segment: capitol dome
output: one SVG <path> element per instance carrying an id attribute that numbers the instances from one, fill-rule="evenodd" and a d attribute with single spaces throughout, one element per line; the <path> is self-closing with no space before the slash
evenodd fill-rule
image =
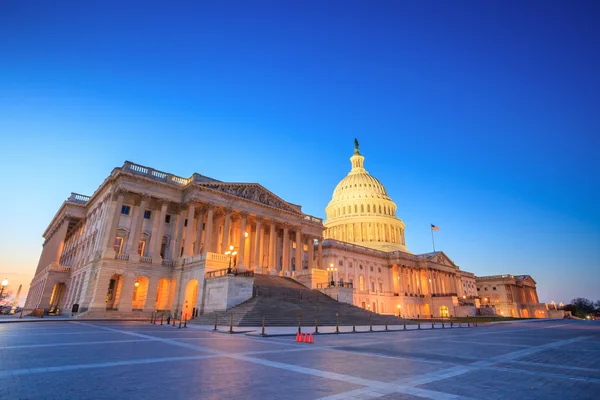
<path id="1" fill-rule="evenodd" d="M 324 237 L 385 251 L 401 251 L 408 252 L 405 246 L 404 233 L 405 224 L 396 215 L 396 205 L 388 195 L 386 189 L 380 181 L 368 173 L 364 167 L 364 157 L 360 154 L 356 140 L 354 153 L 350 160 L 353 167 L 346 177 L 340 181 L 334 190 L 332 198 L 325 210 L 327 218 L 324 224 L 326 228 Z"/>

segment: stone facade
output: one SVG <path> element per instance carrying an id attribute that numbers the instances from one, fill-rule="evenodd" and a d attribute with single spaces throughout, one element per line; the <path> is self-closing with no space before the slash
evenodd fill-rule
<path id="1" fill-rule="evenodd" d="M 406 249 L 403 223 L 396 215 L 397 208 L 381 183 L 364 169 L 364 158 L 356 148 L 351 158 L 352 170 L 337 186 L 326 209 L 327 221 L 302 213 L 301 206 L 287 202 L 258 184 L 222 182 L 196 173 L 184 178 L 129 162 L 113 170 L 92 196 L 73 194 L 64 202 L 44 233 L 44 247 L 25 305 L 25 309 L 43 308 L 50 312 L 70 311 L 77 304 L 79 315 L 127 315 L 138 312 L 167 311 L 191 316 L 199 313 L 230 308 L 252 297 L 252 273 L 285 275 L 338 299 L 375 312 L 418 318 L 475 315 L 482 301 L 486 313 L 496 309 L 504 316 L 541 316 L 533 278 L 509 276 L 476 278 L 473 273 L 462 271 L 443 251 L 414 255 Z M 231 276 L 228 267 L 237 272 L 251 271 L 245 276 Z M 229 250 L 238 253 L 232 258 L 225 253 Z M 492 282 L 496 289 L 486 293 Z"/>
<path id="2" fill-rule="evenodd" d="M 494 276 L 487 276 L 477 277 L 477 287 L 482 309 L 490 307 L 494 307 L 498 315 L 511 317 L 532 318 L 548 318 L 547 308 L 545 304 L 539 302 L 536 289 L 536 282 L 528 275 L 496 275 Z"/>

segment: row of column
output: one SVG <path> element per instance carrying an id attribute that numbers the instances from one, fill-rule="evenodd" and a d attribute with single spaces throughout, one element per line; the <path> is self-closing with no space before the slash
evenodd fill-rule
<path id="1" fill-rule="evenodd" d="M 231 209 L 218 210 L 212 205 L 199 205 L 191 202 L 186 208 L 180 208 L 176 223 L 175 237 L 171 244 L 169 257 L 172 261 L 178 258 L 183 247 L 182 256 L 188 257 L 207 252 L 223 253 L 228 250 L 230 244 L 236 246 L 238 266 L 260 267 L 262 262 L 267 262 L 270 268 L 276 268 L 279 250 L 281 250 L 283 270 L 290 270 L 291 249 L 290 230 L 295 233 L 296 252 L 295 257 L 300 269 L 304 253 L 304 246 L 307 241 L 309 267 L 314 268 L 314 258 L 313 237 L 302 233 L 301 227 L 284 224 L 281 228 L 274 220 L 265 221 L 262 217 L 258 216 L 251 221 L 248 220 L 248 214 L 244 212 L 233 213 Z M 142 196 L 139 205 L 134 212 L 132 228 L 125 246 L 125 252 L 135 255 L 143 232 L 144 212 L 150 200 L 148 196 Z M 150 240 L 148 257 L 159 257 L 165 226 L 165 218 L 168 206 L 168 202 L 159 200 L 160 208 L 160 216 L 153 216 L 152 231 Z M 108 234 L 103 237 L 103 248 L 110 250 L 118 229 L 124 197 L 124 192 L 117 192 L 114 197 L 114 206 L 108 218 L 109 224 Z M 321 266 L 322 252 L 322 238 L 318 238 L 317 264 Z M 282 229 L 282 249 L 277 248 L 277 237 Z M 238 236 L 237 241 L 233 234 L 237 229 Z M 247 253 L 252 260 L 246 260 Z M 267 226 L 269 226 L 267 243 Z M 247 252 L 246 245 L 250 246 Z"/>
<path id="2" fill-rule="evenodd" d="M 356 223 L 339 225 L 327 229 L 327 237 L 330 237 L 336 240 L 344 241 L 357 242 L 369 241 L 405 244 L 404 239 L 403 229 L 390 225 L 392 224 L 368 223 Z"/>
<path id="3" fill-rule="evenodd" d="M 455 294 L 460 295 L 462 292 L 459 279 L 456 275 L 441 271 L 427 269 L 427 270 L 406 266 L 396 266 L 397 272 L 398 284 L 393 286 L 398 292 L 416 295 L 427 295 L 431 294 L 442 295 L 446 295 Z"/>

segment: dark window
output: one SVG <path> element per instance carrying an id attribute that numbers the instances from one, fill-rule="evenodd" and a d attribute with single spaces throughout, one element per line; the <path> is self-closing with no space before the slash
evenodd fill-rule
<path id="1" fill-rule="evenodd" d="M 378 272 L 381 273 L 381 268 L 378 268 Z"/>
<path id="2" fill-rule="evenodd" d="M 343 266 L 343 262 L 341 259 L 338 264 L 340 265 L 338 266 Z"/>
<path id="3" fill-rule="evenodd" d="M 126 205 L 123 205 L 122 207 L 121 214 L 128 215 L 130 214 L 130 206 Z"/>
<path id="4" fill-rule="evenodd" d="M 144 213 L 144 218 L 146 219 L 150 219 L 151 217 L 151 211 L 149 210 L 145 210 Z"/>
<path id="5" fill-rule="evenodd" d="M 371 265 L 370 270 L 372 272 L 373 272 L 373 268 Z"/>
<path id="6" fill-rule="evenodd" d="M 496 287 L 493 287 L 494 292 L 496 289 Z"/>
<path id="7" fill-rule="evenodd" d="M 477 291 L 480 291 L 480 288 L 477 288 Z"/>
<path id="8" fill-rule="evenodd" d="M 188 219 L 185 219 L 184 224 L 185 227 L 187 227 L 188 221 Z"/>
<path id="9" fill-rule="evenodd" d="M 360 264 L 359 267 L 362 271 L 363 267 L 362 264 L 361 266 Z"/>
<path id="10" fill-rule="evenodd" d="M 171 215 L 168 215 L 168 213 L 165 217 L 165 223 L 169 224 L 171 221 Z"/>

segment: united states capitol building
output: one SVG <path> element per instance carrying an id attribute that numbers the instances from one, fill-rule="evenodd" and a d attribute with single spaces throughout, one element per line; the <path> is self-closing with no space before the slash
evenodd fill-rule
<path id="1" fill-rule="evenodd" d="M 317 289 L 337 300 L 380 314 L 390 314 L 410 318 L 487 315 L 546 318 L 546 305 L 538 301 L 535 281 L 528 275 L 502 275 L 482 277 L 460 269 L 443 251 L 414 255 L 406 245 L 404 224 L 393 201 L 380 181 L 368 173 L 356 142 L 349 174 L 338 183 L 326 208 L 326 220 L 305 214 L 300 206 L 284 200 L 257 183 L 224 182 L 195 173 L 187 179 L 130 162 L 114 169 L 92 196 L 72 194 L 61 206 L 43 234 L 43 249 L 25 304 L 25 310 L 43 309 L 48 313 L 72 314 L 79 317 L 144 315 L 156 311 L 166 311 L 195 316 L 206 312 L 230 309 L 256 295 L 254 279 L 258 274 L 288 277 L 312 289 Z"/>

